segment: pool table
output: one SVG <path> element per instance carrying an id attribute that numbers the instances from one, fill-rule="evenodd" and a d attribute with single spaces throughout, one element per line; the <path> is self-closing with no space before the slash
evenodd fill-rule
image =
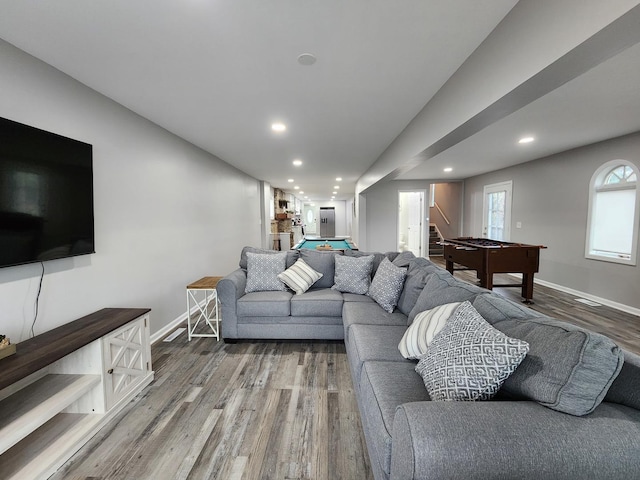
<path id="1" fill-rule="evenodd" d="M 356 246 L 350 239 L 340 238 L 305 238 L 293 247 L 295 249 L 329 250 L 339 250 L 343 251 L 347 249 L 352 250 L 357 250 Z"/>
<path id="2" fill-rule="evenodd" d="M 483 238 L 462 237 L 453 239 L 446 239 L 442 242 L 444 247 L 444 256 L 446 263 L 446 269 L 452 274 L 457 270 L 475 270 L 483 288 L 491 289 L 495 286 L 500 287 L 521 287 L 522 296 L 525 303 L 532 303 L 534 273 L 539 272 L 539 250 L 547 247 L 539 245 L 531 245 L 494 240 Z M 497 285 L 492 282 L 494 273 L 522 273 L 522 283 Z M 460 268 L 454 266 L 456 264 L 464 266 Z"/>

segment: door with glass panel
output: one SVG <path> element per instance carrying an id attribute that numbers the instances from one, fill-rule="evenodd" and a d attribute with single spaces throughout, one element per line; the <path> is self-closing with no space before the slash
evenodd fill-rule
<path id="1" fill-rule="evenodd" d="M 510 237 L 511 217 L 512 181 L 495 184 L 484 186 L 483 220 L 483 225 L 482 236 L 494 240 L 509 241 Z"/>

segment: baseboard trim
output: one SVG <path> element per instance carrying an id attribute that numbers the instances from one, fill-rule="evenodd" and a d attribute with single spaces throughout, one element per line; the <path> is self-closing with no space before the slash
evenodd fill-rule
<path id="1" fill-rule="evenodd" d="M 186 312 L 177 318 L 162 328 L 158 331 L 151 335 L 150 340 L 152 345 L 157 342 L 161 340 L 174 329 L 187 320 L 187 316 Z M 195 313 L 198 309 L 198 306 L 194 306 L 189 313 L 191 314 Z M 199 302 L 200 308 L 204 308 L 204 306 L 206 299 Z"/>
<path id="2" fill-rule="evenodd" d="M 537 284 L 572 295 L 590 300 L 615 309 L 640 317 L 640 308 L 638 308 L 623 304 L 604 298 L 600 297 L 584 292 L 543 280 L 538 279 L 534 279 L 534 283 Z"/>

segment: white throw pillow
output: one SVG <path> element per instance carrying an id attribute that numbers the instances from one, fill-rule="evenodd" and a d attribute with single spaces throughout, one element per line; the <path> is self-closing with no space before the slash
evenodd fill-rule
<path id="1" fill-rule="evenodd" d="M 298 295 L 299 295 L 307 291 L 316 281 L 320 279 L 323 275 L 312 268 L 302 259 L 298 259 L 293 265 L 283 272 L 278 275 L 278 278 Z"/>
<path id="2" fill-rule="evenodd" d="M 427 349 L 435 336 L 440 332 L 461 302 L 456 302 L 438 306 L 432 309 L 421 312 L 416 316 L 413 322 L 405 332 L 400 342 L 398 347 L 403 357 L 409 359 L 416 359 L 427 352 Z"/>

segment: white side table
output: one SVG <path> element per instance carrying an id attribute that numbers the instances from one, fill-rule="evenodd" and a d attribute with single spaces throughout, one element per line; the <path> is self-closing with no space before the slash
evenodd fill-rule
<path id="1" fill-rule="evenodd" d="M 218 282 L 224 277 L 204 277 L 186 286 L 187 301 L 188 337 L 189 342 L 194 337 L 213 337 L 219 340 L 220 336 L 220 316 L 216 286 Z M 211 333 L 195 333 L 197 327 L 202 321 L 211 328 Z M 193 323 L 191 317 L 192 301 L 197 310 L 197 319 Z M 205 294 L 203 299 L 201 294 Z"/>

